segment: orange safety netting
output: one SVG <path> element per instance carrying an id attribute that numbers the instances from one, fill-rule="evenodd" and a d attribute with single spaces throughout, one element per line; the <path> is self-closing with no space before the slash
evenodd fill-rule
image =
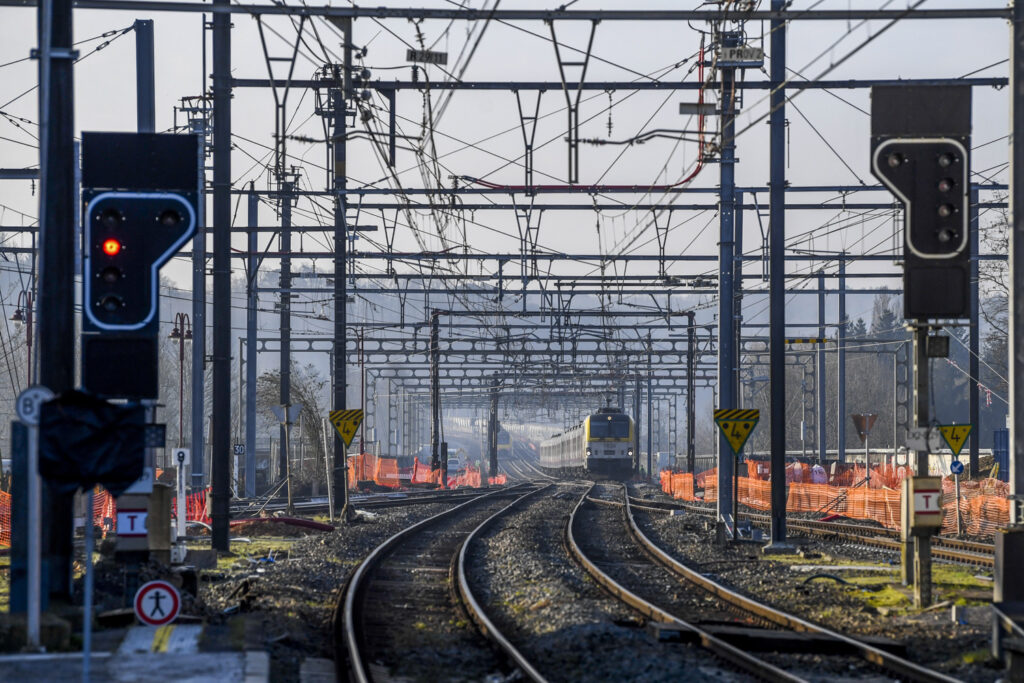
<path id="1" fill-rule="evenodd" d="M 93 524 L 101 529 L 104 536 L 108 533 L 116 533 L 117 521 L 117 511 L 116 500 L 109 492 L 104 489 L 97 487 L 94 492 L 93 511 Z M 208 524 L 212 522 L 208 512 L 207 495 L 209 491 L 209 487 L 186 496 L 186 521 L 196 521 Z M 171 502 L 173 515 L 177 515 L 177 501 L 175 496 Z"/>
<path id="2" fill-rule="evenodd" d="M 900 482 L 906 475 L 906 468 L 886 464 L 871 468 L 870 474 L 863 466 L 855 465 L 843 471 L 840 481 L 852 481 L 860 485 L 846 486 L 801 481 L 808 472 L 802 467 L 787 467 L 787 511 L 836 514 L 854 519 L 875 521 L 888 528 L 899 528 L 901 504 Z M 964 532 L 975 535 L 988 535 L 1009 522 L 1008 484 L 992 479 L 962 482 L 960 496 L 960 515 Z M 737 495 L 740 503 L 756 510 L 770 510 L 770 481 L 751 466 L 752 477 L 737 477 Z M 677 499 L 696 500 L 692 475 L 664 470 L 660 476 L 662 490 Z M 943 480 L 943 533 L 957 533 L 955 483 L 946 476 Z M 704 488 L 704 502 L 716 502 L 718 498 L 716 469 L 697 474 L 697 488 Z"/>
<path id="3" fill-rule="evenodd" d="M 507 482 L 507 478 L 506 474 L 502 473 L 496 476 L 492 477 L 488 477 L 488 485 L 505 485 Z"/>
<path id="4" fill-rule="evenodd" d="M 11 543 L 11 497 L 9 493 L 0 491 L 0 547 L 9 547 Z"/>
<path id="5" fill-rule="evenodd" d="M 416 484 L 428 484 L 426 483 L 440 484 L 440 470 L 431 470 L 429 465 L 420 463 L 417 457 L 414 457 L 412 472 L 410 482 Z"/>
<path id="6" fill-rule="evenodd" d="M 481 472 L 479 468 L 475 468 L 471 465 L 467 465 L 466 469 L 464 473 L 453 477 L 449 477 L 448 482 L 449 488 L 457 488 L 464 487 L 479 488 L 481 485 Z"/>
<path id="7" fill-rule="evenodd" d="M 692 473 L 673 473 L 668 470 L 663 470 L 661 474 L 662 489 L 671 495 L 675 498 L 690 501 L 696 501 L 694 486 L 694 479 Z"/>
<path id="8" fill-rule="evenodd" d="M 400 485 L 397 460 L 393 458 L 377 458 L 373 479 L 378 485 L 397 489 Z"/>
<path id="9" fill-rule="evenodd" d="M 353 490 L 359 487 L 360 482 L 372 482 L 380 486 L 395 488 L 400 487 L 399 474 L 397 459 L 391 458 L 381 458 L 369 453 L 361 453 L 356 455 L 348 456 L 348 487 Z"/>

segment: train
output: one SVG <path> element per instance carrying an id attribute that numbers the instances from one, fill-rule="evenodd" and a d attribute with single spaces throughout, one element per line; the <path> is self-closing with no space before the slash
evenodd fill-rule
<path id="1" fill-rule="evenodd" d="M 582 475 L 599 478 L 626 479 L 633 475 L 635 455 L 634 450 L 635 423 L 629 415 L 614 407 L 603 407 L 596 413 L 584 417 L 581 423 L 542 442 L 540 448 L 540 467 L 548 473 L 564 475 Z"/>
<path id="2" fill-rule="evenodd" d="M 509 432 L 502 428 L 497 435 L 497 454 L 499 462 L 505 461 L 512 456 L 512 441 Z"/>

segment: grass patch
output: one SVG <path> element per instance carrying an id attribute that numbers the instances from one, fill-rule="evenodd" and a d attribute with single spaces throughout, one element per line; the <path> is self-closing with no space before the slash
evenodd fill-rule
<path id="1" fill-rule="evenodd" d="M 963 653 L 961 656 L 962 661 L 966 664 L 972 665 L 985 664 L 992 660 L 992 655 L 990 649 L 984 648 Z"/>
<path id="2" fill-rule="evenodd" d="M 10 555 L 0 556 L 0 612 L 5 612 L 9 611 L 10 592 Z"/>

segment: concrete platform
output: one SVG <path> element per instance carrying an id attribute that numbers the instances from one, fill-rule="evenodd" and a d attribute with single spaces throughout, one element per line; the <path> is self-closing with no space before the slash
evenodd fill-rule
<path id="1" fill-rule="evenodd" d="M 91 659 L 90 678 L 94 681 L 108 681 L 118 683 L 133 683 L 139 681 L 173 681 L 177 683 L 266 683 L 269 679 L 269 655 L 264 652 L 224 653 L 141 654 L 94 653 Z M 55 653 L 36 655 L 9 655 L 0 657 L 0 680 L 17 681 L 50 681 L 62 683 L 73 680 L 82 680 L 82 653 Z"/>

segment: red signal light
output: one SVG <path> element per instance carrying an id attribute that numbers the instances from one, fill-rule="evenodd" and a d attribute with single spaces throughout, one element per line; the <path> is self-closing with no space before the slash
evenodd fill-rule
<path id="1" fill-rule="evenodd" d="M 122 246 L 119 240 L 111 238 L 104 241 L 102 245 L 102 249 L 105 254 L 109 256 L 116 256 L 120 251 Z"/>

